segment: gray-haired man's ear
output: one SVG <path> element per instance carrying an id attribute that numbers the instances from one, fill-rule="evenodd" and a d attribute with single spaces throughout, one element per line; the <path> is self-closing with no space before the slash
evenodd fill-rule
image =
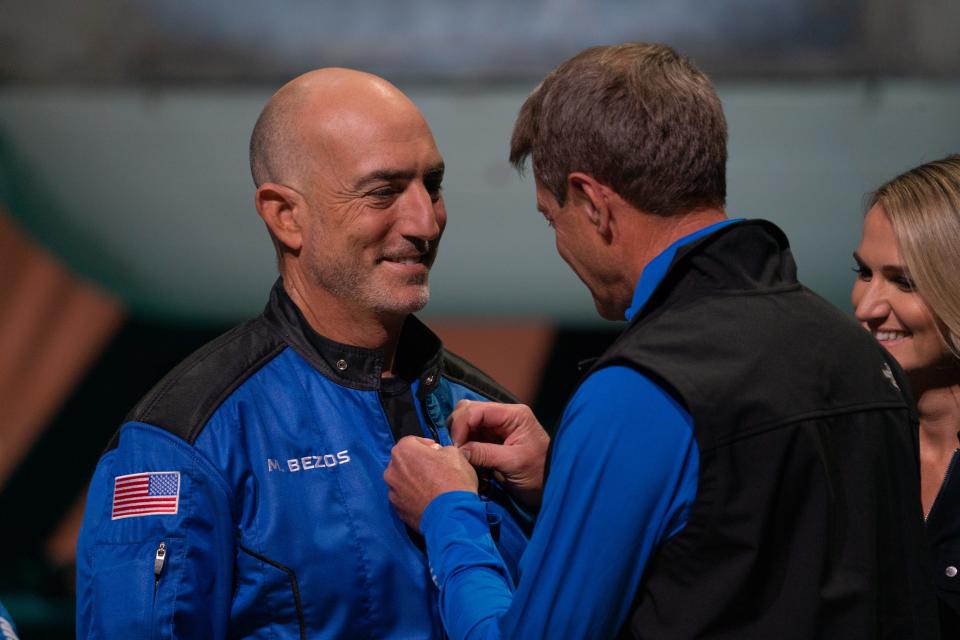
<path id="1" fill-rule="evenodd" d="M 593 176 L 582 172 L 573 172 L 567 176 L 567 197 L 585 213 L 596 230 L 608 243 L 612 237 L 612 221 L 611 198 L 614 194 L 610 188 L 596 180 Z"/>

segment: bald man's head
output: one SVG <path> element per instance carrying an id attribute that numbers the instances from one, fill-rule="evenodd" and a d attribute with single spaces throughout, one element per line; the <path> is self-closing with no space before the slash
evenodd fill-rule
<path id="1" fill-rule="evenodd" d="M 319 309 L 334 310 L 352 317 L 369 317 L 396 322 L 425 305 L 429 294 L 428 277 L 447 218 L 441 191 L 445 164 L 428 125 L 416 106 L 394 86 L 373 75 L 344 69 L 323 69 L 300 76 L 283 87 L 271 98 L 258 121 L 251 140 L 251 168 L 257 188 L 253 201 L 277 249 L 279 267 L 286 286 Z"/>
<path id="2" fill-rule="evenodd" d="M 295 78 L 282 87 L 271 97 L 258 118 L 251 137 L 249 150 L 251 172 L 256 188 L 267 182 L 286 184 L 296 181 L 303 174 L 308 154 L 304 142 L 308 120 L 333 120 L 350 113 L 366 113 L 372 118 L 378 110 L 389 108 L 412 109 L 419 117 L 419 112 L 410 100 L 394 86 L 382 78 L 368 73 L 342 68 L 325 68 L 309 72 Z"/>

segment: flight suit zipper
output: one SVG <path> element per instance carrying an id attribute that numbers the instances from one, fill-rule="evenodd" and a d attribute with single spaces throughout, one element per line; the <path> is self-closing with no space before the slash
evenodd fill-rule
<path id="1" fill-rule="evenodd" d="M 160 577 L 165 563 L 166 553 L 166 543 L 161 541 L 155 553 L 154 566 L 155 585 L 154 586 L 154 599 L 156 596 Z"/>
<path id="2" fill-rule="evenodd" d="M 156 619 L 156 610 L 159 582 L 165 565 L 167 553 L 166 543 L 161 541 L 155 553 L 154 562 L 154 575 L 155 579 L 154 586 L 153 604 L 151 612 L 150 623 L 150 638 L 152 639 L 157 628 Z"/>

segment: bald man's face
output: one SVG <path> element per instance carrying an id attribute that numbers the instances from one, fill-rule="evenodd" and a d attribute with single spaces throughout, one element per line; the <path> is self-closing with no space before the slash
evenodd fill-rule
<path id="1" fill-rule="evenodd" d="M 304 271 L 313 282 L 357 310 L 403 314 L 421 310 L 429 298 L 428 277 L 446 221 L 446 213 L 440 191 L 444 171 L 443 162 L 426 122 L 409 101 L 387 99 L 310 122 L 308 114 L 303 137 L 308 149 L 303 193 L 310 206 L 310 218 L 305 222 L 302 253 Z"/>

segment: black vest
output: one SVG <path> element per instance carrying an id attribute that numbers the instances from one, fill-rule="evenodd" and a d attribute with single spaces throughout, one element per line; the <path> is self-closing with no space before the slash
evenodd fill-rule
<path id="1" fill-rule="evenodd" d="M 653 554 L 645 572 L 623 635 L 660 640 L 679 638 L 779 639 L 936 638 L 936 604 L 925 572 L 916 422 L 900 370 L 877 342 L 851 319 L 799 284 L 786 236 L 770 222 L 752 221 L 730 225 L 679 250 L 652 297 L 593 368 L 624 364 L 636 368 L 668 390 L 692 414 L 700 458 L 697 494 L 685 528 Z M 628 501 L 630 496 L 603 496 Z"/>

